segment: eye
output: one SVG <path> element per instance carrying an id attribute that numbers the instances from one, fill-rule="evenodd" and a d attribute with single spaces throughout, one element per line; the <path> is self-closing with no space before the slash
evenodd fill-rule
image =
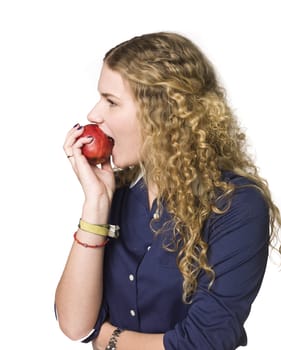
<path id="1" fill-rule="evenodd" d="M 113 107 L 117 105 L 114 101 L 108 98 L 107 97 L 107 101 L 110 107 Z"/>

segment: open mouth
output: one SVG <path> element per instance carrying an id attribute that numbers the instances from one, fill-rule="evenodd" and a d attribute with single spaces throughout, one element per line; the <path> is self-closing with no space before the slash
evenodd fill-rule
<path id="1" fill-rule="evenodd" d="M 114 147 L 114 139 L 111 137 L 107 135 L 107 136 L 109 140 L 112 144 Z"/>

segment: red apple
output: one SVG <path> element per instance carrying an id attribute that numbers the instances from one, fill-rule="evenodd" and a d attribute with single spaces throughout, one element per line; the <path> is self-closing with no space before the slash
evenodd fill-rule
<path id="1" fill-rule="evenodd" d="M 101 164 L 107 161 L 110 156 L 112 152 L 113 144 L 114 144 L 113 139 L 108 136 L 100 129 L 98 125 L 94 124 L 89 124 L 84 126 L 83 134 L 79 137 L 87 137 L 91 136 L 93 140 L 89 143 L 85 144 L 82 148 L 82 152 L 84 156 L 88 159 L 90 163 L 95 165 L 97 164 Z"/>

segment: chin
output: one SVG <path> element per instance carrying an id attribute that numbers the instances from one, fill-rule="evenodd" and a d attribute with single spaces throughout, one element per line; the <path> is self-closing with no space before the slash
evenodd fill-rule
<path id="1" fill-rule="evenodd" d="M 129 159 L 122 159 L 115 156 L 112 156 L 111 161 L 113 168 L 117 170 L 118 169 L 123 169 L 134 166 L 138 164 L 140 163 L 137 161 L 131 162 L 133 161 L 129 161 Z"/>
<path id="2" fill-rule="evenodd" d="M 117 157 L 112 156 L 111 159 L 111 163 L 113 168 L 117 170 L 120 169 L 122 169 L 126 167 L 124 164 L 125 163 L 120 161 L 120 159 L 119 161 Z"/>

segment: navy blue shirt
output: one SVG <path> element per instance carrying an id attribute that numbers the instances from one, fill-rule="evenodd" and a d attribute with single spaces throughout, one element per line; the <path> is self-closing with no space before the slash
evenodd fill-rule
<path id="1" fill-rule="evenodd" d="M 220 215 L 213 213 L 206 222 L 202 235 L 209 246 L 208 261 L 215 271 L 216 277 L 211 289 L 208 288 L 210 280 L 203 271 L 199 276 L 197 289 L 190 304 L 182 303 L 182 277 L 176 265 L 176 253 L 169 252 L 162 247 L 169 239 L 171 234 L 169 230 L 156 236 L 151 229 L 150 223 L 156 209 L 156 202 L 149 210 L 147 190 L 142 180 L 133 186 L 121 188 L 116 191 L 112 205 L 110 223 L 120 225 L 120 236 L 117 240 L 112 239 L 106 249 L 104 267 L 104 297 L 98 321 L 94 328 L 95 332 L 83 342 L 91 341 L 98 333 L 101 324 L 107 320 L 114 325 L 124 329 L 147 333 L 164 333 L 164 346 L 166 350 L 231 350 L 247 343 L 247 338 L 243 325 L 250 311 L 251 305 L 259 290 L 265 271 L 268 254 L 268 245 L 269 223 L 268 208 L 260 192 L 253 187 L 243 187 L 236 190 L 233 196 L 230 209 L 224 214 Z M 249 184 L 248 180 L 227 172 L 225 181 L 230 181 L 237 185 Z M 171 218 L 165 210 L 154 228 L 161 227 L 163 223 Z"/>

